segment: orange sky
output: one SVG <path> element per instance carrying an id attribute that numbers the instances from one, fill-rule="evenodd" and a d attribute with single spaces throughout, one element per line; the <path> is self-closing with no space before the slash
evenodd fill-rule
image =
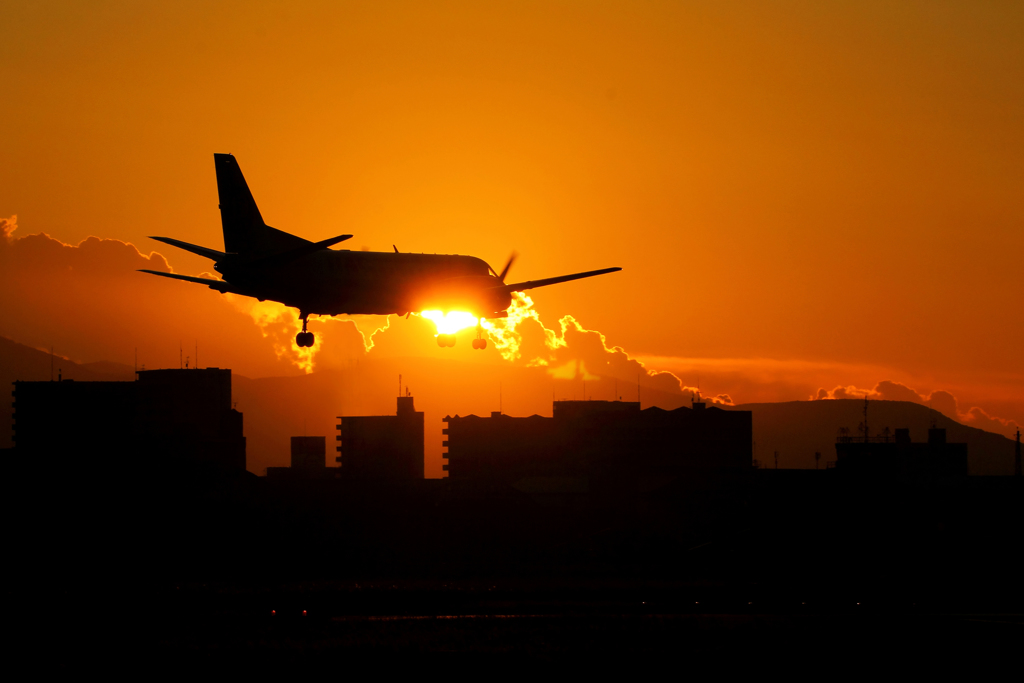
<path id="1" fill-rule="evenodd" d="M 353 247 L 475 254 L 499 267 L 512 249 L 520 251 L 515 280 L 620 265 L 624 273 L 535 291 L 536 309 L 550 329 L 566 313 L 638 358 L 738 401 L 805 398 L 819 388 L 897 380 L 925 395 L 941 389 L 997 415 L 1024 422 L 1024 323 L 1020 309 L 1024 217 L 1024 6 L 1017 3 L 854 2 L 438 3 L 2 3 L 4 45 L 0 55 L 0 217 L 18 216 L 15 237 L 42 232 L 70 245 L 94 235 L 160 251 L 177 272 L 200 273 L 210 262 L 144 239 L 153 233 L 217 247 L 221 244 L 212 153 L 236 154 L 268 224 L 314 240 L 354 232 Z M 209 290 L 173 282 L 134 286 L 131 274 L 77 295 L 106 297 L 111 304 L 67 305 L 69 316 L 55 318 L 41 298 L 30 311 L 20 302 L 32 272 L 10 280 L 0 308 L 0 334 L 40 347 L 59 339 L 78 360 L 123 360 L 140 339 L 151 366 L 177 362 L 177 338 L 200 339 L 211 361 L 257 376 L 297 371 L 243 314 L 228 323 L 217 311 L 234 310 Z M 466 348 L 443 350 L 414 336 L 396 353 L 457 354 L 494 363 Z M 323 360 L 350 358 L 335 345 Z"/>

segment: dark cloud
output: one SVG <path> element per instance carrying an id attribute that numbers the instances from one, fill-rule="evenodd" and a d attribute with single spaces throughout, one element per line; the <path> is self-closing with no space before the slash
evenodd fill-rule
<path id="1" fill-rule="evenodd" d="M 54 347 L 57 352 L 84 362 L 107 360 L 132 364 L 137 348 L 140 362 L 151 367 L 177 367 L 180 345 L 184 355 L 194 356 L 197 343 L 205 365 L 232 365 L 243 373 L 276 374 L 292 371 L 290 363 L 277 359 L 247 315 L 236 310 L 219 294 L 203 287 L 176 282 L 136 272 L 139 268 L 170 272 L 171 266 L 160 252 L 142 253 L 134 245 L 119 240 L 90 237 L 76 245 L 68 245 L 43 233 L 17 237 L 17 223 L 14 217 L 0 221 L 3 237 L 0 248 L 0 334 L 38 348 Z"/>

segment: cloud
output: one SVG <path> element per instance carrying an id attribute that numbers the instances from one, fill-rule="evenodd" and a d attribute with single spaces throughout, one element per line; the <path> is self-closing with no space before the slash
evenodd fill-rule
<path id="1" fill-rule="evenodd" d="M 197 345 L 203 364 L 231 367 L 241 374 L 258 377 L 349 367 L 369 357 L 384 358 L 425 357 L 474 363 L 536 368 L 551 380 L 559 397 L 584 396 L 597 399 L 623 398 L 631 401 L 639 392 L 647 405 L 657 401 L 666 408 L 686 404 L 699 385 L 709 402 L 726 404 L 803 399 L 863 398 L 910 401 L 927 405 L 964 423 L 1010 435 L 1019 423 L 996 416 L 978 406 L 961 407 L 955 394 L 941 389 L 925 394 L 891 378 L 862 390 L 870 376 L 892 376 L 888 370 L 874 366 L 811 361 L 746 358 L 696 358 L 632 355 L 568 314 L 547 326 L 527 295 L 518 296 L 507 319 L 488 321 L 489 348 L 483 353 L 469 349 L 467 330 L 456 349 L 435 348 L 433 324 L 419 316 L 314 317 L 308 321 L 317 343 L 310 349 L 298 349 L 293 340 L 301 325 L 296 311 L 280 304 L 221 294 L 200 286 L 171 281 L 135 272 L 143 268 L 173 273 L 171 263 L 159 252 L 144 253 L 128 242 L 92 237 L 70 246 L 43 233 L 17 237 L 18 219 L 14 216 L 0 220 L 0 335 L 82 361 L 110 360 L 131 365 L 137 348 L 140 363 L 152 367 L 176 367 L 180 356 L 195 355 Z M 831 380 L 839 375 L 855 378 L 853 384 L 837 385 Z"/>
<path id="2" fill-rule="evenodd" d="M 56 352 L 83 362 L 104 360 L 133 365 L 136 348 L 140 363 L 149 367 L 178 367 L 179 357 L 195 356 L 197 346 L 203 364 L 233 367 L 244 374 L 282 374 L 298 371 L 276 357 L 247 316 L 235 310 L 220 294 L 203 287 L 176 282 L 137 272 L 140 268 L 172 273 L 170 263 L 158 252 L 143 253 L 127 241 L 90 237 L 73 246 L 41 233 L 17 237 L 17 218 L 1 219 L 0 249 L 0 334 L 34 347 L 55 348 Z"/>
<path id="3" fill-rule="evenodd" d="M 854 386 L 838 386 L 831 390 L 821 389 L 810 398 L 814 400 L 847 399 L 862 399 L 866 397 L 871 400 L 908 401 L 927 406 L 955 420 L 967 425 L 1012 437 L 1020 426 L 1012 420 L 991 416 L 983 409 L 975 406 L 961 412 L 956 396 L 946 390 L 937 390 L 927 394 L 918 391 L 901 383 L 889 380 L 882 380 L 872 389 L 865 389 Z"/>
<path id="4" fill-rule="evenodd" d="M 682 394 L 697 389 L 686 386 L 674 373 L 650 369 L 642 362 L 632 357 L 621 347 L 608 345 L 605 335 L 598 331 L 587 329 L 571 315 L 561 317 L 556 328 L 548 328 L 541 320 L 529 295 L 517 293 L 507 318 L 488 322 L 485 329 L 502 357 L 509 362 L 532 367 L 546 367 L 551 378 L 570 381 L 602 382 L 601 387 L 590 387 L 597 392 L 588 391 L 588 395 L 603 398 L 617 397 L 616 387 L 637 386 L 669 394 Z"/>
<path id="5" fill-rule="evenodd" d="M 0 247 L 10 244 L 13 238 L 13 233 L 17 228 L 17 216 L 15 215 L 7 219 L 0 218 L 0 236 L 3 236 L 0 240 Z"/>

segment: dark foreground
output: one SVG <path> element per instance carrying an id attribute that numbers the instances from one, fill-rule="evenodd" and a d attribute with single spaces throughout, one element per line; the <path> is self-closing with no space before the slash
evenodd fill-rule
<path id="1" fill-rule="evenodd" d="M 829 667 L 839 670 L 900 660 L 919 668 L 965 662 L 976 668 L 1015 654 L 1024 635 L 1020 561 L 1021 483 L 1009 478 L 866 486 L 838 480 L 831 474 L 782 471 L 723 486 L 542 497 L 504 490 L 460 492 L 439 481 L 408 487 L 347 487 L 336 481 L 274 487 L 254 478 L 189 480 L 131 487 L 81 479 L 6 487 L 8 559 L 5 570 L 6 657 L 32 660 L 38 667 L 74 670 L 99 666 L 109 670 L 157 664 L 164 670 L 213 665 L 237 668 L 324 668 L 337 672 L 356 663 L 387 671 L 440 660 L 452 666 L 533 660 L 593 668 L 622 663 L 638 670 L 660 663 L 719 669 Z"/>

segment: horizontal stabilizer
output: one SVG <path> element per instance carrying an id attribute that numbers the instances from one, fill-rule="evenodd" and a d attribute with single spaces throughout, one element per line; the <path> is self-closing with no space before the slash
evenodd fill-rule
<path id="1" fill-rule="evenodd" d="M 609 268 L 567 275 L 533 281 L 529 281 L 502 286 L 509 292 L 522 291 L 556 284 L 600 275 L 619 271 L 623 269 L 617 267 Z"/>
<path id="2" fill-rule="evenodd" d="M 294 249 L 255 260 L 245 264 L 246 269 L 270 269 L 278 267 L 307 255 L 327 248 L 343 241 L 350 239 L 354 235 L 342 235 L 315 243 L 309 243 Z"/>
<path id="3" fill-rule="evenodd" d="M 222 292 L 235 292 L 236 290 L 228 283 L 223 281 L 189 276 L 145 269 L 141 269 L 137 271 L 169 278 L 206 285 L 215 290 Z"/>
<path id="4" fill-rule="evenodd" d="M 150 239 L 165 243 L 170 245 L 199 255 L 217 261 L 224 259 L 226 255 L 225 253 L 217 250 L 199 246 L 168 237 L 150 236 Z"/>

